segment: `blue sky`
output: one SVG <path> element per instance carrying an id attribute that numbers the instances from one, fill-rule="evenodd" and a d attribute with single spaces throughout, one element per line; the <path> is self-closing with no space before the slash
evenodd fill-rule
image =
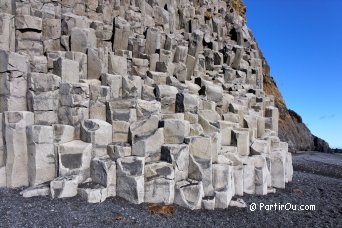
<path id="1" fill-rule="evenodd" d="M 312 133 L 324 139 L 333 147 L 342 148 L 342 0 L 243 0 L 247 6 L 247 25 L 253 32 L 271 68 L 271 74 L 275 79 L 288 107 L 300 114 Z"/>

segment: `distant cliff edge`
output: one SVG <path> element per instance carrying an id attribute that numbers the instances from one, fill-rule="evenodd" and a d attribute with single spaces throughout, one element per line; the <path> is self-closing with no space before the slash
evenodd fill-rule
<path id="1" fill-rule="evenodd" d="M 279 138 L 283 141 L 288 142 L 289 146 L 289 151 L 293 152 L 300 151 L 309 151 L 332 152 L 341 152 L 341 150 L 335 150 L 331 149 L 328 143 L 324 140 L 312 134 L 307 126 L 303 122 L 301 116 L 293 110 L 289 109 L 286 104 L 280 92 L 274 79 L 270 73 L 270 67 L 267 62 L 260 48 L 258 48 L 261 56 L 263 60 L 263 80 L 264 89 L 265 93 L 269 95 L 273 95 L 275 99 L 275 104 L 279 111 Z M 246 7 L 242 0 L 233 0 L 233 5 L 237 12 L 239 12 L 242 17 L 246 18 Z M 250 30 L 250 34 L 253 38 L 252 32 Z"/>

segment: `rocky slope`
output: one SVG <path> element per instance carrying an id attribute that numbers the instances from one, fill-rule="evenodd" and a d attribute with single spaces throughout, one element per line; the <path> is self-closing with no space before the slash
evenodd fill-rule
<path id="1" fill-rule="evenodd" d="M 263 90 L 262 59 L 255 41 L 248 31 L 243 14 L 245 9 L 241 1 L 203 0 L 160 1 L 146 0 L 95 0 L 81 1 L 67 0 L 23 1 L 6 0 L 7 4 L 0 6 L 0 186 L 11 188 L 30 186 L 21 193 L 25 197 L 49 195 L 53 198 L 65 198 L 79 195 L 90 203 L 102 202 L 109 197 L 119 196 L 135 204 L 148 203 L 175 204 L 192 209 L 213 209 L 241 205 L 232 198 L 248 194 L 266 195 L 292 181 L 292 156 L 288 151 L 288 143 L 279 141 L 278 132 L 279 111 L 275 106 L 274 97 L 265 94 Z"/>
<path id="2" fill-rule="evenodd" d="M 305 124 L 302 119 L 300 115 L 293 110 L 289 109 L 286 104 L 281 94 L 273 77 L 271 76 L 270 67 L 260 48 L 258 48 L 260 53 L 259 54 L 263 61 L 263 82 L 264 90 L 266 94 L 274 96 L 276 106 L 279 110 L 279 136 L 282 141 L 288 142 L 289 146 L 289 151 L 293 152 L 300 151 L 310 151 L 331 152 L 331 150 L 328 143 L 322 139 L 312 134 L 309 128 Z M 240 14 L 242 16 L 245 18 L 246 8 L 241 0 L 235 0 L 233 5 Z M 250 30 L 250 35 L 253 36 L 252 32 Z M 253 40 L 257 43 L 256 39 Z"/>

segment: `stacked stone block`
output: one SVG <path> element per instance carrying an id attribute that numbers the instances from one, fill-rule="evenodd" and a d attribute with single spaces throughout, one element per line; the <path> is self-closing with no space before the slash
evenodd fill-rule
<path id="1" fill-rule="evenodd" d="M 292 161 L 286 144 L 277 138 L 279 113 L 274 104 L 274 98 L 263 93 L 262 60 L 243 18 L 236 14 L 229 1 L 67 1 L 24 1 L 6 0 L 0 7 L 0 187 L 30 187 L 21 193 L 25 197 L 49 195 L 54 198 L 72 197 L 78 194 L 89 203 L 103 202 L 108 197 L 119 196 L 133 203 L 150 203 L 175 204 L 192 209 L 205 209 L 226 208 L 233 204 L 232 198 L 246 194 L 265 195 L 277 188 L 284 188 L 286 183 L 292 180 Z"/>

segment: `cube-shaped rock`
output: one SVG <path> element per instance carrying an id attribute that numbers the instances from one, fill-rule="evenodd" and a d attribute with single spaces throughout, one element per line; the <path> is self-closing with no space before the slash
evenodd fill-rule
<path id="1" fill-rule="evenodd" d="M 122 97 L 122 76 L 120 75 L 107 74 L 103 74 L 101 77 L 102 85 L 104 85 L 110 87 L 110 100 L 120 98 Z"/>
<path id="2" fill-rule="evenodd" d="M 88 108 L 89 106 L 89 88 L 88 84 L 84 83 L 61 83 L 60 86 L 60 102 L 62 106 L 75 107 L 81 107 Z"/>
<path id="3" fill-rule="evenodd" d="M 95 34 L 95 30 L 90 28 L 82 28 L 76 27 L 71 30 L 71 51 L 86 53 L 88 48 L 95 48 L 97 44 L 96 36 Z"/>
<path id="4" fill-rule="evenodd" d="M 2 188 L 7 186 L 6 179 L 7 179 L 6 176 L 6 167 L 4 166 L 5 167 L 0 167 L 0 187 Z"/>
<path id="5" fill-rule="evenodd" d="M 181 145 L 173 144 L 164 144 L 161 149 L 161 160 L 173 164 L 175 172 L 175 180 L 176 182 L 187 179 L 188 177 L 189 157 L 189 146 L 185 144 L 179 144 Z"/>
<path id="6" fill-rule="evenodd" d="M 142 119 L 150 117 L 152 115 L 157 114 L 157 115 L 161 113 L 161 106 L 160 102 L 156 101 L 146 101 L 138 99 L 136 105 L 137 113 L 137 117 L 138 119 Z"/>
<path id="7" fill-rule="evenodd" d="M 188 181 L 186 180 L 178 182 L 177 181 L 175 188 L 175 196 L 174 203 L 181 206 L 188 208 L 192 210 L 196 209 L 200 209 L 201 207 L 202 198 L 204 197 L 203 184 L 202 182 L 193 181 L 191 180 Z"/>
<path id="8" fill-rule="evenodd" d="M 104 202 L 107 197 L 107 189 L 103 186 L 100 184 L 95 183 L 91 182 L 85 182 L 87 183 L 83 183 L 78 186 L 78 194 L 89 203 L 99 203 Z"/>
<path id="9" fill-rule="evenodd" d="M 79 181 L 78 176 L 62 176 L 64 177 L 59 177 L 50 182 L 50 186 L 51 196 L 53 198 L 64 198 L 73 197 L 77 195 L 78 185 Z"/>
<path id="10" fill-rule="evenodd" d="M 122 56 L 114 55 L 114 53 L 109 53 L 108 58 L 108 73 L 111 74 L 117 75 L 126 76 L 128 72 L 128 67 L 127 58 Z"/>
<path id="11" fill-rule="evenodd" d="M 149 55 L 155 53 L 157 49 L 160 49 L 161 37 L 160 30 L 157 28 L 149 28 L 147 31 L 146 37 L 145 52 L 145 53 Z"/>
<path id="12" fill-rule="evenodd" d="M 160 160 L 161 152 L 161 148 L 164 143 L 164 139 L 163 128 L 160 128 L 155 131 L 149 135 L 140 136 L 136 136 L 135 138 L 135 142 L 132 146 L 132 155 L 143 157 L 145 157 L 146 161 L 147 162 L 156 161 Z"/>
<path id="13" fill-rule="evenodd" d="M 15 24 L 16 28 L 16 29 L 20 30 L 24 29 L 22 30 L 28 29 L 40 31 L 42 30 L 42 20 L 41 18 L 28 15 L 23 15 L 19 16 L 16 16 Z"/>
<path id="14" fill-rule="evenodd" d="M 141 157 L 134 157 L 132 156 L 130 157 L 119 158 L 117 161 L 117 196 L 121 197 L 133 203 L 138 204 L 144 202 L 144 177 L 145 163 L 145 159 Z"/>
<path id="15" fill-rule="evenodd" d="M 76 61 L 71 60 L 63 58 L 59 57 L 61 58 L 59 58 L 53 62 L 53 73 L 61 77 L 61 81 L 64 82 L 75 83 L 79 82 L 79 63 Z"/>
<path id="16" fill-rule="evenodd" d="M 190 124 L 188 121 L 172 119 L 168 119 L 166 120 L 161 121 L 160 125 L 165 128 L 164 129 L 164 142 L 167 144 L 182 144 L 186 136 L 187 138 L 190 134 Z"/>
<path id="17" fill-rule="evenodd" d="M 100 184 L 106 188 L 108 197 L 112 196 L 116 196 L 116 166 L 115 162 L 111 160 L 109 156 L 105 156 L 100 158 L 96 158 L 91 161 L 91 177 L 93 182 Z"/>
<path id="18" fill-rule="evenodd" d="M 49 196 L 50 194 L 50 188 L 49 184 L 45 184 L 47 183 L 39 185 L 30 187 L 20 192 L 20 196 L 21 195 L 25 198 L 35 197 L 40 196 Z"/>
<path id="19" fill-rule="evenodd" d="M 271 178 L 270 173 L 268 169 L 267 164 L 265 157 L 264 157 L 260 155 L 255 155 L 257 156 L 253 156 L 255 164 L 255 194 L 260 195 L 265 195 L 267 194 L 268 186 L 269 179 Z"/>
<path id="20" fill-rule="evenodd" d="M 131 145 L 128 143 L 112 143 L 107 146 L 107 153 L 111 159 L 115 161 L 119 158 L 127 157 L 132 155 L 131 149 Z"/>
<path id="21" fill-rule="evenodd" d="M 43 35 L 43 39 L 45 40 L 52 39 L 57 39 L 61 37 L 61 20 L 59 19 L 49 19 L 47 20 L 43 20 L 42 22 L 42 26 L 43 30 L 42 31 Z"/>
<path id="22" fill-rule="evenodd" d="M 137 136 L 142 136 L 151 134 L 154 131 L 159 127 L 159 123 L 160 117 L 159 115 L 152 115 L 150 118 L 139 121 L 134 122 L 131 124 L 129 129 L 131 142 L 134 143 L 136 139 Z"/>
<path id="23" fill-rule="evenodd" d="M 75 130 L 75 128 L 74 127 L 69 125 L 55 124 L 53 127 L 54 143 L 64 143 L 69 142 L 74 140 Z"/>
<path id="24" fill-rule="evenodd" d="M 270 153 L 271 149 L 270 141 L 266 140 L 255 139 L 250 148 L 250 150 L 251 154 L 255 155 L 259 155 L 263 154 L 265 155 Z"/>
<path id="25" fill-rule="evenodd" d="M 215 208 L 227 208 L 232 198 L 235 194 L 234 178 L 233 173 L 233 167 L 229 165 L 225 164 L 214 164 L 213 167 L 213 185 L 215 192 Z"/>
<path id="26" fill-rule="evenodd" d="M 255 194 L 255 163 L 254 158 L 250 157 L 245 157 L 243 160 L 243 185 L 244 193 L 251 194 Z"/>
<path id="27" fill-rule="evenodd" d="M 162 203 L 167 205 L 173 203 L 174 199 L 174 191 L 175 187 L 174 176 L 174 170 L 173 165 L 166 162 L 156 162 L 158 163 L 153 163 L 145 165 L 145 202 L 150 203 Z"/>
<path id="28" fill-rule="evenodd" d="M 128 142 L 129 138 L 129 129 L 130 123 L 125 121 L 113 121 L 112 124 L 112 142 Z"/>
<path id="29" fill-rule="evenodd" d="M 249 155 L 250 151 L 249 138 L 249 134 L 248 130 L 233 130 L 232 133 L 231 145 L 233 146 L 237 146 L 238 152 L 240 155 L 245 156 Z"/>
<path id="30" fill-rule="evenodd" d="M 92 157 L 97 157 L 102 156 L 107 154 L 107 145 L 111 143 L 112 141 L 112 125 L 102 120 L 94 119 L 87 119 L 89 120 L 84 120 L 81 127 L 81 137 L 82 141 L 87 142 L 92 144 L 93 152 L 93 153 Z"/>
<path id="31" fill-rule="evenodd" d="M 265 112 L 266 122 L 265 124 L 267 129 L 270 129 L 277 133 L 278 133 L 278 128 L 279 116 L 279 112 L 278 108 L 270 106 L 266 108 Z"/>
<path id="32" fill-rule="evenodd" d="M 75 140 L 70 142 L 61 144 L 58 145 L 59 165 L 59 176 L 77 175 L 80 181 L 87 179 L 90 175 L 90 165 L 92 149 L 92 144 L 83 142 L 79 140 Z"/>

